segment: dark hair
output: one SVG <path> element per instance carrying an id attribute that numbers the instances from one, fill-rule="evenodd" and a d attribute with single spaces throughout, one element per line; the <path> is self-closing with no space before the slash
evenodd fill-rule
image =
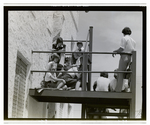
<path id="1" fill-rule="evenodd" d="M 83 43 L 80 41 L 78 41 L 77 43 L 77 47 L 80 43 L 83 47 Z"/>
<path id="2" fill-rule="evenodd" d="M 65 63 L 70 61 L 72 59 L 69 57 L 65 57 Z"/>
<path id="3" fill-rule="evenodd" d="M 104 73 L 100 73 L 100 76 L 103 77 L 108 78 L 108 73 L 102 72 Z"/>
<path id="4" fill-rule="evenodd" d="M 60 58 L 58 54 L 54 53 L 53 55 L 52 53 L 51 59 L 53 62 L 55 58 L 58 58 L 58 63 L 60 60 Z"/>
<path id="5" fill-rule="evenodd" d="M 128 35 L 126 34 L 131 35 L 132 32 L 130 28 L 129 27 L 125 27 L 122 31 L 123 34 Z"/>
<path id="6" fill-rule="evenodd" d="M 57 70 L 60 71 L 63 67 L 63 65 L 62 64 L 58 64 L 57 66 Z"/>
<path id="7" fill-rule="evenodd" d="M 60 37 L 58 37 L 56 43 L 56 44 L 60 43 L 63 43 L 63 39 Z"/>

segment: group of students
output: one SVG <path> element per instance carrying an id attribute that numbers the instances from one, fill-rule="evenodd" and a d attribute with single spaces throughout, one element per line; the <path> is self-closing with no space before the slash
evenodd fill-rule
<path id="1" fill-rule="evenodd" d="M 56 44 L 53 44 L 53 52 L 54 52 L 50 57 L 47 67 L 47 70 L 50 72 L 46 72 L 45 77 L 44 75 L 45 79 L 44 86 L 42 83 L 42 87 L 56 88 L 60 90 L 65 90 L 74 89 L 79 90 L 81 85 L 81 73 L 79 73 L 77 72 L 82 70 L 82 63 L 79 61 L 82 56 L 83 55 L 79 52 L 84 50 L 83 47 L 83 43 L 81 42 L 77 42 L 77 50 L 74 51 L 80 53 L 73 53 L 73 56 L 72 56 L 74 60 L 70 60 L 72 59 L 69 57 L 64 57 L 63 53 L 56 53 L 60 51 L 65 51 L 66 44 L 63 44 L 63 40 L 61 37 L 57 38 Z M 64 71 L 70 71 L 68 72 L 62 72 Z M 58 51 L 56 52 L 54 51 Z M 78 63 L 79 62 L 81 63 Z"/>
<path id="2" fill-rule="evenodd" d="M 98 78 L 94 85 L 93 89 L 97 91 L 114 91 L 116 92 L 127 91 L 125 92 L 130 91 L 130 87 L 131 79 L 130 73 L 120 73 L 114 74 L 114 78 L 116 78 L 110 82 L 108 78 L 108 74 L 106 73 L 102 73 L 100 78 Z M 121 42 L 119 49 L 118 49 L 112 52 L 116 53 L 112 55 L 114 57 L 115 54 L 120 53 L 133 53 L 131 52 L 136 50 L 135 49 L 136 43 L 130 36 L 132 32 L 130 28 L 129 27 L 125 27 L 122 31 L 123 35 L 123 39 L 122 37 Z M 114 71 L 131 71 L 132 57 L 132 55 L 126 54 L 120 54 L 120 57 L 118 69 Z"/>
<path id="3" fill-rule="evenodd" d="M 66 58 L 62 61 L 61 57 L 62 59 L 64 53 L 54 53 L 48 64 L 48 70 L 51 72 L 47 72 L 45 76 L 45 82 L 51 87 L 61 89 L 69 89 L 74 88 L 78 91 L 80 86 L 81 86 L 81 73 L 76 72 L 78 71 L 82 71 L 82 63 L 81 59 L 83 59 L 82 56 L 83 55 L 82 52 L 84 51 L 83 44 L 81 41 L 77 42 L 77 49 L 74 51 L 79 53 L 73 53 L 72 55 L 72 59 L 68 58 Z M 101 73 L 99 78 L 95 81 L 93 85 L 93 89 L 96 91 L 114 91 L 118 92 L 123 91 L 129 91 L 130 81 L 130 74 L 120 73 L 114 74 L 114 78 L 111 82 L 108 78 L 108 73 Z M 131 33 L 132 33 L 130 28 L 129 27 L 125 27 L 122 31 L 123 35 L 123 37 L 121 40 L 120 48 L 112 52 L 116 53 L 122 53 L 122 52 L 126 53 L 130 53 L 133 51 L 135 51 L 135 48 L 136 42 L 130 37 Z M 132 60 L 132 56 L 130 55 L 124 54 L 120 54 L 120 58 L 119 65 L 117 71 L 127 71 L 131 70 L 130 68 Z M 67 45 L 63 44 L 63 40 L 60 36 L 55 43 L 57 44 L 53 44 L 53 51 L 65 51 L 66 46 Z M 59 72 L 61 73 L 54 73 L 57 71 L 73 71 L 69 73 Z M 91 63 L 91 62 L 88 58 L 88 62 Z M 114 57 L 115 54 L 111 55 Z M 74 73 L 72 72 L 75 71 Z"/>
<path id="4" fill-rule="evenodd" d="M 102 73 L 101 73 L 97 80 L 94 82 L 93 86 L 93 90 L 96 91 L 104 91 L 115 92 L 116 86 L 117 86 L 118 74 L 116 73 L 114 73 L 114 77 L 111 81 L 108 77 L 108 73 L 104 72 Z M 129 73 L 125 74 L 125 75 L 123 79 L 123 83 L 121 91 L 124 92 L 130 92 L 130 87 L 131 77 L 130 73 Z M 128 71 L 132 70 L 130 68 L 130 65 L 127 70 Z M 117 69 L 113 71 L 118 71 L 118 69 Z"/>

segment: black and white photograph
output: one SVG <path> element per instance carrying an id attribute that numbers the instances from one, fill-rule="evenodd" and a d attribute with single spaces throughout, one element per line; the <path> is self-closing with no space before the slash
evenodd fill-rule
<path id="1" fill-rule="evenodd" d="M 5 64 L 8 68 L 5 72 L 6 77 L 4 86 L 5 106 L 4 115 L 6 120 L 42 120 L 55 121 L 60 120 L 107 121 L 111 120 L 115 121 L 146 120 L 146 67 L 146 6 L 68 6 L 11 6 L 4 6 L 4 35 L 5 49 L 4 51 L 7 56 L 5 58 Z"/>

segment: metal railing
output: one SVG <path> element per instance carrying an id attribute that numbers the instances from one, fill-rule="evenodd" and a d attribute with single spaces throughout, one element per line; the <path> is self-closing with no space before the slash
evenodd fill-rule
<path id="1" fill-rule="evenodd" d="M 130 73 L 131 75 L 131 85 L 130 83 L 131 97 L 132 99 L 130 101 L 130 118 L 134 118 L 135 116 L 135 103 L 136 87 L 136 52 L 134 51 L 131 53 L 122 53 L 106 52 L 92 52 L 92 47 L 93 31 L 93 27 L 90 27 L 89 34 L 89 40 L 83 41 L 84 42 L 89 42 L 89 52 L 79 52 L 83 54 L 83 70 L 81 71 L 77 71 L 77 73 L 82 73 L 82 91 L 86 91 L 86 88 L 87 86 L 87 90 L 90 90 L 91 82 L 91 73 L 122 73 Z M 92 59 L 92 54 L 119 54 L 132 55 L 132 62 L 131 71 L 90 71 L 92 70 L 92 66 L 90 63 L 88 66 L 88 54 L 90 58 L 91 61 Z M 70 52 L 51 51 L 37 51 L 35 50 L 31 52 L 33 53 L 31 54 L 36 53 L 69 53 L 67 54 L 79 53 L 77 52 L 68 51 Z M 31 70 L 31 73 L 35 72 L 48 72 L 50 71 L 42 70 L 33 70 L 35 69 Z M 75 73 L 75 71 L 61 71 L 63 73 Z M 64 40 L 64 42 L 69 42 L 73 41 L 74 42 L 78 42 L 78 40 Z M 88 72 L 88 83 L 90 83 L 86 86 L 87 74 Z M 85 115 L 83 112 L 84 112 L 83 110 L 82 114 L 83 118 Z M 60 71 L 55 71 L 55 73 L 60 72 Z M 86 67 L 89 66 L 88 68 Z"/>

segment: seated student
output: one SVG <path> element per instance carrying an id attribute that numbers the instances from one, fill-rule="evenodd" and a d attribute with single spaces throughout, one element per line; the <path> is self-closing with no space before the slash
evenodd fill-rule
<path id="1" fill-rule="evenodd" d="M 114 73 L 114 79 L 110 82 L 109 87 L 109 91 L 113 91 L 111 92 L 115 91 L 115 90 L 117 83 L 117 73 Z M 122 92 L 128 92 L 129 91 L 128 88 L 128 79 L 123 79 L 123 81 Z M 115 70 L 113 71 L 115 71 L 119 70 L 117 69 Z"/>
<path id="2" fill-rule="evenodd" d="M 94 82 L 93 87 L 94 91 L 108 91 L 108 87 L 110 82 L 110 79 L 108 79 L 108 73 L 101 73 L 99 78 Z"/>
<path id="3" fill-rule="evenodd" d="M 53 54 L 52 55 L 51 60 L 49 60 L 47 68 L 48 70 L 49 68 L 52 64 L 55 65 L 56 68 L 60 59 L 59 55 L 55 53 Z"/>
<path id="4" fill-rule="evenodd" d="M 98 77 L 98 79 L 94 82 L 93 86 L 93 90 L 96 91 L 108 91 L 108 86 L 110 82 L 110 79 L 108 79 L 108 73 L 100 73 L 100 77 Z M 92 108 L 90 109 L 94 111 L 93 112 L 108 113 L 109 113 L 109 110 L 106 108 L 94 108 L 96 109 Z M 107 118 L 105 116 L 93 116 L 94 119 L 98 119 Z"/>
<path id="5" fill-rule="evenodd" d="M 55 72 L 57 68 L 55 64 L 56 63 L 51 63 L 48 68 L 48 70 L 51 72 L 47 72 L 45 76 L 45 83 L 49 85 L 47 86 L 51 88 L 56 88 L 60 89 L 62 87 L 64 89 L 67 87 L 65 86 L 60 86 L 58 85 L 63 83 L 64 85 L 66 83 L 65 80 L 61 79 L 56 77 L 56 73 Z"/>
<path id="6" fill-rule="evenodd" d="M 63 51 L 61 52 L 65 51 L 66 46 L 67 45 L 63 44 L 63 39 L 60 37 L 58 37 L 56 41 L 56 44 L 53 44 L 52 49 L 53 47 L 53 51 Z M 60 60 L 59 63 L 63 65 L 64 65 L 64 63 L 65 53 L 56 53 L 60 56 Z"/>
<path id="7" fill-rule="evenodd" d="M 65 60 L 64 66 L 64 70 L 67 71 L 74 66 L 72 64 L 71 66 L 71 61 L 70 57 L 66 57 Z"/>
<path id="8" fill-rule="evenodd" d="M 61 87 L 65 85 L 67 85 L 67 87 L 71 87 L 73 89 L 74 88 L 79 89 L 77 88 L 76 87 L 76 83 L 78 83 L 79 85 L 81 77 L 81 73 L 78 73 L 76 72 L 80 70 L 80 66 L 74 66 L 69 69 L 67 70 L 70 71 L 75 71 L 75 73 L 71 73 L 67 72 L 67 73 L 61 76 L 58 77 L 62 79 L 63 79 L 67 82 L 65 83 L 63 83 L 59 84 L 59 87 Z"/>
<path id="9" fill-rule="evenodd" d="M 83 44 L 81 41 L 78 41 L 77 44 L 77 49 L 73 52 L 80 52 L 78 53 L 73 53 L 72 58 L 72 64 L 76 64 L 76 62 L 78 59 L 78 58 L 82 56 L 82 53 L 79 53 L 84 51 Z"/>

